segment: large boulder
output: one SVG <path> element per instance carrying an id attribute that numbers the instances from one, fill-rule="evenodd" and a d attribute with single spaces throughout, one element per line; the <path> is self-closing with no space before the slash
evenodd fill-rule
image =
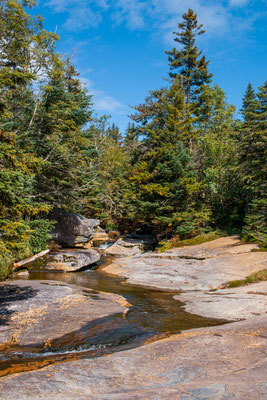
<path id="1" fill-rule="evenodd" d="M 150 241 L 145 239 L 135 239 L 130 237 L 128 238 L 120 239 L 116 241 L 113 245 L 104 250 L 106 255 L 119 256 L 125 257 L 132 256 L 143 253 L 151 246 L 153 242 Z"/>
<path id="2" fill-rule="evenodd" d="M 49 219 L 56 221 L 54 229 L 52 233 L 52 237 L 54 241 L 66 247 L 74 247 L 76 244 L 89 242 L 94 236 L 94 230 L 100 223 L 100 221 L 95 219 L 88 219 L 82 216 L 67 212 L 61 209 L 54 209 L 49 215 Z"/>
<path id="3" fill-rule="evenodd" d="M 99 253 L 93 249 L 88 250 L 71 250 L 61 251 L 57 253 L 50 255 L 46 267 L 46 269 L 58 271 L 72 272 L 80 269 L 90 265 L 98 261 L 99 261 L 100 257 Z"/>

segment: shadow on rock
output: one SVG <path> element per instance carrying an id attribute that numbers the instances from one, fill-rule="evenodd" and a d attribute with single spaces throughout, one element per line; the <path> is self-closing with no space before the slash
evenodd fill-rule
<path id="1" fill-rule="evenodd" d="M 12 303 L 19 301 L 26 300 L 33 297 L 37 294 L 38 290 L 33 289 L 29 286 L 23 287 L 16 285 L 4 285 L 0 287 L 0 326 L 7 325 L 9 321 L 10 317 L 14 312 L 7 307 Z"/>

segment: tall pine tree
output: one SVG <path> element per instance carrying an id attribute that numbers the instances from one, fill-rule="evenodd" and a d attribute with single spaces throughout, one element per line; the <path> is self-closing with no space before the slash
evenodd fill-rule
<path id="1" fill-rule="evenodd" d="M 197 15 L 189 8 L 188 12 L 183 15 L 183 22 L 178 23 L 179 32 L 172 32 L 177 36 L 173 39 L 183 47 L 179 49 L 174 48 L 170 51 L 165 52 L 168 56 L 169 63 L 171 71 L 169 74 L 171 78 L 176 78 L 178 77 L 185 92 L 187 105 L 196 99 L 201 92 L 204 85 L 211 83 L 212 74 L 208 70 L 208 60 L 207 62 L 205 56 L 201 56 L 203 51 L 199 51 L 196 45 L 196 37 L 205 33 L 205 32 L 202 28 L 203 25 L 199 24 L 197 20 Z"/>

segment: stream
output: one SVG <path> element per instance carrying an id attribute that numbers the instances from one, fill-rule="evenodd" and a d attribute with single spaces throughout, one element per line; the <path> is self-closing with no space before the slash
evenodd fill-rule
<path id="1" fill-rule="evenodd" d="M 82 287 L 84 295 L 96 298 L 98 292 L 117 294 L 124 297 L 131 306 L 126 314 L 118 313 L 91 321 L 81 329 L 67 334 L 51 341 L 48 349 L 45 344 L 24 346 L 14 345 L 0 354 L 0 376 L 10 375 L 14 373 L 35 370 L 54 363 L 65 362 L 82 358 L 94 358 L 141 346 L 147 343 L 161 339 L 188 329 L 213 326 L 223 324 L 230 321 L 211 319 L 188 313 L 184 311 L 182 303 L 172 298 L 179 292 L 168 291 L 128 284 L 124 278 L 119 277 L 105 273 L 102 268 L 110 263 L 110 259 L 103 259 L 95 270 L 87 269 L 76 272 L 50 272 L 38 267 L 38 263 L 33 263 L 29 270 L 29 276 L 19 278 L 29 280 L 40 280 L 48 285 L 50 281 L 57 281 L 61 284 L 70 284 Z"/>

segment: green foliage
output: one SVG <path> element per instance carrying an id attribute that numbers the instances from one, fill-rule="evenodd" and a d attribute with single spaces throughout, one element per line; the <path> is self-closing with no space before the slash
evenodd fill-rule
<path id="1" fill-rule="evenodd" d="M 13 259 L 12 254 L 6 247 L 4 243 L 0 239 L 0 281 L 4 280 L 12 273 Z"/>
<path id="2" fill-rule="evenodd" d="M 51 239 L 51 231 L 54 225 L 54 223 L 48 220 L 44 219 L 40 219 L 38 220 L 34 220 L 29 222 L 29 226 L 30 230 L 32 233 L 29 239 L 29 245 L 30 249 L 33 254 L 38 253 L 46 249 L 48 241 Z"/>
<path id="3" fill-rule="evenodd" d="M 241 175 L 238 166 L 238 159 L 236 155 L 238 149 L 238 145 L 235 138 L 235 124 L 233 119 L 234 107 L 226 102 L 225 93 L 216 85 L 212 88 L 206 88 L 201 97 L 201 104 L 199 108 L 199 113 L 201 116 L 199 124 L 201 133 L 198 138 L 194 158 L 194 165 L 198 173 L 199 179 L 202 183 L 202 200 L 211 211 L 211 218 L 213 225 L 224 229 L 230 226 L 241 226 L 244 218 L 244 190 L 241 181 Z"/>
<path id="4" fill-rule="evenodd" d="M 266 197 L 261 199 L 255 200 L 252 201 L 248 214 L 246 215 L 245 222 L 246 224 L 243 230 L 243 236 L 246 240 L 255 241 L 266 247 L 267 245 L 267 228 L 266 224 L 267 206 L 267 201 Z"/>
<path id="5" fill-rule="evenodd" d="M 83 159 L 83 151 L 87 146 L 87 141 L 80 129 L 89 121 L 91 100 L 76 78 L 77 74 L 71 64 L 56 53 L 55 48 L 57 35 L 44 31 L 41 17 L 32 17 L 25 11 L 25 6 L 33 6 L 35 2 L 29 1 L 24 2 L 7 0 L 0 3 L 0 44 L 1 48 L 0 63 L 0 208 L 0 240 L 7 256 L 2 257 L 2 269 L 6 271 L 11 259 L 16 260 L 27 257 L 46 248 L 52 224 L 40 217 L 50 210 L 53 205 L 67 204 L 70 208 L 70 196 L 74 197 L 81 181 L 81 171 L 85 170 L 86 163 Z"/>

